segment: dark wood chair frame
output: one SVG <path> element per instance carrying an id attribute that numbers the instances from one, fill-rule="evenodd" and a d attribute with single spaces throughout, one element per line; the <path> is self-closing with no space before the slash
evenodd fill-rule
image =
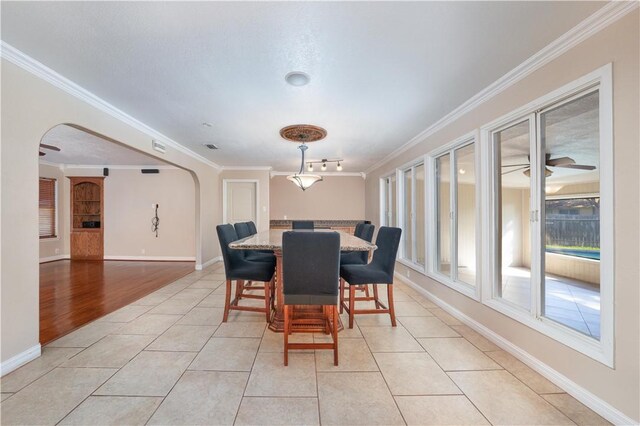
<path id="1" fill-rule="evenodd" d="M 397 326 L 394 306 L 393 291 L 393 284 L 380 284 L 386 285 L 387 289 L 388 306 L 383 303 L 379 298 L 377 284 L 372 284 L 373 288 L 373 296 L 370 296 L 368 290 L 368 284 L 363 286 L 366 288 L 365 296 L 356 296 L 356 290 L 362 290 L 362 285 L 349 285 L 349 297 L 345 299 L 344 295 L 346 284 L 345 280 L 341 278 L 339 291 L 340 295 L 340 313 L 342 313 L 345 309 L 349 316 L 349 328 L 353 328 L 355 314 L 383 314 L 387 313 L 390 315 L 391 323 L 393 327 Z M 375 305 L 375 309 L 356 309 L 354 303 L 358 301 L 374 301 Z"/>
<path id="2" fill-rule="evenodd" d="M 301 332 L 317 332 L 318 330 L 314 328 L 296 327 L 296 325 L 303 325 L 311 321 L 316 322 L 317 320 L 311 319 L 307 319 L 302 316 L 294 319 L 294 315 L 295 305 L 290 305 L 284 304 L 284 366 L 288 365 L 288 355 L 289 350 L 324 349 L 332 349 L 334 352 L 334 365 L 338 366 L 338 308 L 334 305 L 322 305 L 323 315 L 325 319 L 323 333 L 332 335 L 332 343 L 289 343 L 289 337 L 294 331 Z"/>
<path id="3" fill-rule="evenodd" d="M 270 282 L 264 282 L 262 286 L 255 286 L 252 281 L 236 280 L 235 293 L 235 297 L 231 301 L 232 280 L 226 280 L 225 305 L 224 309 L 223 322 L 227 322 L 229 313 L 232 310 L 258 312 L 264 312 L 268 323 L 270 321 L 273 304 L 273 294 L 275 275 Z M 265 301 L 265 308 L 254 306 L 244 306 L 239 304 L 240 300 L 243 299 L 257 299 Z M 264 295 L 245 293 L 254 290 L 264 291 Z"/>

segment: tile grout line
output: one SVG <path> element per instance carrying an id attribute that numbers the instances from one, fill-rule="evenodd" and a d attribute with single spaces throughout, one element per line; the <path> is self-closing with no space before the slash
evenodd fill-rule
<path id="1" fill-rule="evenodd" d="M 378 372 L 382 378 L 393 401 L 405 425 L 409 425 L 408 424 L 395 398 L 385 377 L 380 367 L 376 358 L 370 348 L 369 344 L 363 333 L 363 339 L 373 359 L 375 364 L 378 369 Z M 409 334 L 415 341 L 415 338 L 409 333 Z M 416 343 L 420 343 L 416 341 Z M 355 314 L 354 317 L 355 319 Z"/>
<path id="2" fill-rule="evenodd" d="M 89 398 L 92 396 L 94 392 L 102 386 L 116 374 L 121 370 L 119 369 L 112 369 L 115 371 L 101 383 L 91 392 L 76 405 L 63 416 L 60 420 L 55 423 L 57 425 L 59 424 L 65 419 L 76 409 Z"/>
<path id="3" fill-rule="evenodd" d="M 261 338 L 260 344 L 259 344 L 257 349 L 250 369 L 248 373 L 244 388 L 233 420 L 232 425 L 236 423 L 238 415 L 245 397 L 246 392 L 255 364 L 259 351 L 261 345 L 264 338 L 264 335 L 266 331 L 267 327 L 265 326 L 262 333 Z"/>

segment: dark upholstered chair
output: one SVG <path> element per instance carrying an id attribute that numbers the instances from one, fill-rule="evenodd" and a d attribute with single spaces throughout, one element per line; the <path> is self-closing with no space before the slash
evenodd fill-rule
<path id="1" fill-rule="evenodd" d="M 400 228 L 380 227 L 376 242 L 377 247 L 369 264 L 361 265 L 343 265 L 340 269 L 340 298 L 341 310 L 346 309 L 349 314 L 349 327 L 353 328 L 354 314 L 369 314 L 390 313 L 392 326 L 396 326 L 396 322 L 393 301 L 393 277 L 397 252 L 399 245 L 402 230 Z M 365 297 L 356 298 L 355 294 L 356 286 L 373 284 L 374 297 Z M 377 284 L 387 284 L 388 307 L 381 302 L 378 297 Z M 376 309 L 355 310 L 355 303 L 359 300 L 374 300 Z M 345 300 L 344 295 L 345 283 L 349 285 L 349 298 Z"/>
<path id="2" fill-rule="evenodd" d="M 257 228 L 254 222 L 252 221 L 248 221 L 250 222 L 246 222 L 250 232 L 250 235 L 254 235 L 257 234 Z"/>
<path id="3" fill-rule="evenodd" d="M 288 364 L 288 349 L 334 349 L 334 364 L 338 366 L 338 337 L 337 333 L 338 317 L 337 313 L 339 272 L 340 240 L 339 234 L 335 232 L 326 232 L 321 233 L 288 231 L 283 234 L 282 257 L 285 329 L 284 334 L 284 365 Z M 296 324 L 293 318 L 294 305 L 322 305 L 325 323 L 324 332 L 332 334 L 333 343 L 288 343 L 289 335 Z"/>
<path id="4" fill-rule="evenodd" d="M 253 261 L 266 262 L 275 262 L 275 258 L 272 253 L 267 253 L 256 250 L 242 250 L 245 252 L 244 254 L 247 260 Z M 235 230 L 238 236 L 238 239 L 241 239 L 249 237 L 253 235 L 250 228 L 249 222 L 239 222 L 234 224 Z"/>
<path id="5" fill-rule="evenodd" d="M 270 320 L 273 283 L 275 268 L 275 258 L 272 262 L 248 260 L 242 250 L 233 249 L 229 248 L 229 244 L 238 239 L 235 229 L 231 224 L 216 226 L 224 262 L 226 279 L 226 290 L 223 322 L 227 322 L 229 310 L 264 312 L 267 320 Z M 242 298 L 253 299 L 265 299 L 265 308 L 251 306 L 240 306 L 239 302 Z M 255 281 L 264 283 L 264 287 L 253 287 L 245 286 L 245 281 L 250 282 Z M 264 296 L 244 293 L 250 290 L 264 290 Z M 236 281 L 235 298 L 231 302 L 231 287 L 234 280 Z"/>
<path id="6" fill-rule="evenodd" d="M 340 262 L 341 266 L 349 264 L 366 264 L 368 261 L 369 252 L 365 251 L 359 251 L 355 252 L 345 252 L 341 253 Z M 371 224 L 361 223 L 357 224 L 355 229 L 354 236 L 362 239 L 368 242 L 372 241 L 375 226 Z"/>
<path id="7" fill-rule="evenodd" d="M 249 229 L 250 235 L 254 235 L 257 234 L 257 228 L 254 222 L 250 221 L 246 223 Z M 253 253 L 257 253 L 268 254 L 272 255 L 274 254 L 273 250 L 257 250 Z"/>
<path id="8" fill-rule="evenodd" d="M 295 230 L 314 230 L 314 222 L 312 221 L 299 220 L 296 220 L 292 221 L 292 229 Z"/>

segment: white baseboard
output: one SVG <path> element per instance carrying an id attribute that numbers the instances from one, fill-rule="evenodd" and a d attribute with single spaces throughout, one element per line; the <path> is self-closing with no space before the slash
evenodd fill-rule
<path id="1" fill-rule="evenodd" d="M 58 255 L 41 258 L 39 259 L 39 263 L 43 263 L 55 261 L 60 260 L 69 259 L 71 255 L 67 254 L 63 254 L 65 255 Z"/>
<path id="2" fill-rule="evenodd" d="M 222 257 L 220 256 L 216 257 L 215 257 L 206 262 L 202 264 L 196 264 L 195 270 L 201 270 L 217 262 L 222 261 Z"/>
<path id="3" fill-rule="evenodd" d="M 196 261 L 195 257 L 186 256 L 188 257 L 172 256 L 134 256 L 112 255 L 106 255 L 103 260 L 123 260 L 146 261 Z"/>
<path id="4" fill-rule="evenodd" d="M 585 405 L 612 423 L 618 425 L 632 425 L 640 423 L 630 418 L 610 404 L 579 385 L 503 337 L 437 297 L 420 285 L 395 272 L 395 277 L 435 303 L 443 309 L 500 347 L 511 354 Z"/>
<path id="5" fill-rule="evenodd" d="M 37 358 L 41 355 L 41 346 L 42 345 L 38 344 L 24 351 L 5 361 L 0 364 L 0 377 L 5 375 L 11 372 L 25 364 Z"/>

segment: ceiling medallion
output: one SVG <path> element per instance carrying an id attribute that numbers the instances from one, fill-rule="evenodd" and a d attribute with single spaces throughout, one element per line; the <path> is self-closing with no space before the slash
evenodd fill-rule
<path id="1" fill-rule="evenodd" d="M 292 125 L 282 128 L 280 131 L 280 136 L 286 140 L 298 143 L 306 143 L 318 141 L 324 139 L 327 135 L 327 131 L 321 127 L 305 124 L 300 124 L 296 125 Z"/>

